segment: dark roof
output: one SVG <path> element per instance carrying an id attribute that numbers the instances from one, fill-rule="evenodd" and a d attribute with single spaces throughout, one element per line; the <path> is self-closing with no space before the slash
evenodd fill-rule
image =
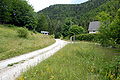
<path id="1" fill-rule="evenodd" d="M 100 26 L 100 22 L 98 21 L 93 21 L 95 22 L 90 22 L 88 31 L 89 30 L 98 30 L 98 29 Z"/>

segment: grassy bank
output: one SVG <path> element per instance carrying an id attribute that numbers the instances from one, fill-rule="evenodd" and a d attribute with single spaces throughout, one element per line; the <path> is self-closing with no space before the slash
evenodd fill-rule
<path id="1" fill-rule="evenodd" d="M 80 42 L 80 43 L 69 44 L 54 55 L 48 59 L 44 61 L 36 66 L 30 69 L 26 72 L 21 75 L 18 80 L 120 80 L 120 49 L 112 49 L 100 47 L 100 46 L 93 43 L 84 42 Z"/>
<path id="2" fill-rule="evenodd" d="M 28 38 L 22 38 L 18 36 L 18 32 L 17 32 L 19 28 L 13 27 L 9 28 L 6 26 L 0 25 L 0 60 L 2 60 L 16 56 L 29 52 L 39 49 L 43 48 L 54 43 L 55 41 L 54 39 L 49 36 L 36 33 L 35 35 L 33 32 L 29 31 L 28 32 L 29 35 Z"/>

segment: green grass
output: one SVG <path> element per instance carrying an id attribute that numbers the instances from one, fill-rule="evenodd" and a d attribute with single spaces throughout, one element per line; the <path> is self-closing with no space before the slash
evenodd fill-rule
<path id="1" fill-rule="evenodd" d="M 10 28 L 6 26 L 2 25 L 0 25 L 0 60 L 2 60 L 16 56 L 18 56 L 26 53 L 29 52 L 39 49 L 43 48 L 54 43 L 55 41 L 54 39 L 49 36 L 40 34 L 38 33 L 34 34 L 33 32 L 29 31 L 28 30 L 29 34 L 28 38 L 23 38 L 18 36 L 18 32 L 17 32 L 19 28 L 13 27 Z"/>
<path id="2" fill-rule="evenodd" d="M 101 46 L 94 44 L 96 43 L 81 42 L 79 43 L 70 44 L 66 46 L 54 55 L 48 59 L 42 62 L 36 66 L 32 68 L 31 68 L 20 76 L 18 79 L 19 80 L 120 80 L 120 49 L 114 49 L 99 47 Z"/>

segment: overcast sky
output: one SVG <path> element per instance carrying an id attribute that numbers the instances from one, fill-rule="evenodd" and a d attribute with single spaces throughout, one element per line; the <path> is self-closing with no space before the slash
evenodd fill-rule
<path id="1" fill-rule="evenodd" d="M 50 6 L 50 5 L 57 4 L 75 4 L 82 3 L 87 1 L 89 0 L 27 0 L 29 4 L 33 6 L 33 7 L 36 12 Z"/>

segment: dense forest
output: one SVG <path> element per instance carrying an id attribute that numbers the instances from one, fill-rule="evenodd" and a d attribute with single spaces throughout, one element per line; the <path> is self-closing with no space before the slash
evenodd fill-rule
<path id="1" fill-rule="evenodd" d="M 49 29 L 50 27 L 49 31 L 51 31 L 52 35 L 54 32 L 57 36 L 62 34 L 63 35 L 65 31 L 64 30 L 64 26 L 68 26 L 65 24 L 68 24 L 70 22 L 71 25 L 76 25 L 81 26 L 85 29 L 87 30 L 89 23 L 92 21 L 99 20 L 95 17 L 101 12 L 104 11 L 108 13 L 112 16 L 114 17 L 115 16 L 117 11 L 120 7 L 120 1 L 118 0 L 90 0 L 86 2 L 81 4 L 63 4 L 53 5 L 38 12 L 40 14 L 44 14 L 47 18 L 47 20 L 49 24 Z"/>

